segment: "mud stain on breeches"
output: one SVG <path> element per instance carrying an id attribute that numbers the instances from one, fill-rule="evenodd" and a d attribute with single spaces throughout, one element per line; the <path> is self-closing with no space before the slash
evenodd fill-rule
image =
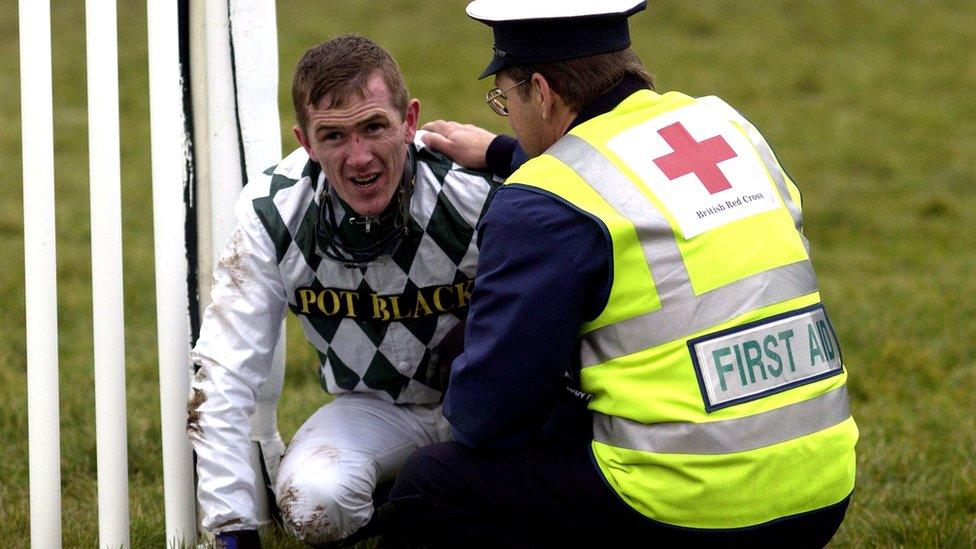
<path id="1" fill-rule="evenodd" d="M 290 484 L 277 499 L 277 503 L 283 518 L 296 536 L 303 542 L 314 544 L 336 541 L 343 539 L 347 534 L 341 531 L 341 525 L 334 523 L 333 519 L 328 516 L 325 506 L 320 502 L 309 508 L 312 502 L 304 501 L 299 488 Z M 338 461 L 342 455 L 342 450 L 331 445 L 325 444 L 315 450 L 314 454 L 323 455 L 333 461 Z"/>
<path id="2" fill-rule="evenodd" d="M 314 506 L 309 513 L 303 512 L 299 501 L 298 490 L 292 486 L 287 489 L 278 499 L 277 503 L 284 519 L 298 538 L 302 541 L 308 543 L 318 543 L 339 540 L 338 534 L 326 512 L 324 506 L 320 504 Z"/>

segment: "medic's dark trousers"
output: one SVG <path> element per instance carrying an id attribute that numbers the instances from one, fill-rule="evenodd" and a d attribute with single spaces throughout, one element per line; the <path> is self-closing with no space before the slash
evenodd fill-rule
<path id="1" fill-rule="evenodd" d="M 476 451 L 454 441 L 424 447 L 412 455 L 399 473 L 390 496 L 389 513 L 398 535 L 417 544 L 435 547 L 523 547 L 580 546 L 601 547 L 617 542 L 649 547 L 695 546 L 707 543 L 725 547 L 761 547 L 765 546 L 824 547 L 843 520 L 850 498 L 833 506 L 748 529 L 715 531 L 680 529 L 653 522 L 626 505 L 606 484 L 591 458 L 588 441 L 576 439 L 542 443 L 528 448 L 495 452 Z M 706 516 L 710 509 L 702 508 L 700 512 Z"/>

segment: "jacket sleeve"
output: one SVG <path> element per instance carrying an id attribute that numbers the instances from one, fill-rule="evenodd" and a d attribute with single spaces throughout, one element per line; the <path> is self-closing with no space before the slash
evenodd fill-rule
<path id="1" fill-rule="evenodd" d="M 454 361 L 443 409 L 458 442 L 484 449 L 515 447 L 544 437 L 566 391 L 566 373 L 574 367 L 580 323 L 596 316 L 604 306 L 609 292 L 609 242 L 599 224 L 549 196 L 506 185 L 499 190 L 479 226 L 480 252 L 475 286 L 467 320 L 464 353 Z"/>
<path id="2" fill-rule="evenodd" d="M 236 206 L 238 223 L 215 268 L 211 304 L 204 313 L 200 336 L 190 356 L 199 367 L 191 385 L 187 431 L 197 456 L 198 500 L 203 513 L 202 526 L 212 532 L 253 529 L 259 525 L 256 513 L 256 491 L 264 482 L 257 478 L 249 463 L 251 426 L 250 420 L 260 387 L 269 378 L 273 353 L 286 305 L 285 290 L 278 267 L 275 246 L 255 215 L 250 199 L 242 197 Z"/>
<path id="3" fill-rule="evenodd" d="M 516 138 L 506 135 L 499 135 L 490 143 L 486 153 L 486 169 L 493 174 L 504 179 L 508 177 L 529 159 L 527 155 Z"/>

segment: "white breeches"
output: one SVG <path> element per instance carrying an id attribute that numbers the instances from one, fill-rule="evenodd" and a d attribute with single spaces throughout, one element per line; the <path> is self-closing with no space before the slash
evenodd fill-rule
<path id="1" fill-rule="evenodd" d="M 374 512 L 372 496 L 377 484 L 394 479 L 403 462 L 412 451 L 422 446 L 451 439 L 449 425 L 442 415 L 440 405 L 397 405 L 368 394 L 346 393 L 338 396 L 315 412 L 296 432 L 279 466 L 275 489 L 276 499 L 287 529 L 301 541 L 316 544 L 344 539 L 366 525 Z"/>

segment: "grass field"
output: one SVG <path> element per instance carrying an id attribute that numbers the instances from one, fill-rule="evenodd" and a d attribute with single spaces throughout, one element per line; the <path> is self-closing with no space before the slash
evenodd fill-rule
<path id="1" fill-rule="evenodd" d="M 856 418 L 860 427 L 858 486 L 848 518 L 835 539 L 836 547 L 976 547 L 976 276 L 976 15 L 972 0 L 757 0 L 753 2 L 652 0 L 650 9 L 632 20 L 635 48 L 657 77 L 658 89 L 724 97 L 759 125 L 804 193 L 806 228 L 824 297 L 844 348 Z M 93 547 L 97 541 L 84 40 L 84 2 L 53 1 L 61 401 L 64 547 Z M 119 7 L 125 266 L 125 286 L 130 498 L 133 547 L 160 547 L 164 544 L 151 228 L 145 1 L 122 0 Z M 474 79 L 490 56 L 489 32 L 463 15 L 464 0 L 333 0 L 325 1 L 278 1 L 283 146 L 291 149 L 290 72 L 304 48 L 341 32 L 358 32 L 380 41 L 400 61 L 412 93 L 421 99 L 423 120 L 441 117 L 471 121 L 501 132 L 505 126 L 481 100 L 489 83 Z M 0 189 L 0 326 L 0 502 L 0 546 L 21 548 L 29 544 L 20 125 L 16 2 L 0 0 L 0 164 L 7 175 Z M 303 419 L 326 399 L 315 380 L 312 352 L 291 323 L 286 384 L 280 410 L 281 433 L 287 440 Z M 278 533 L 269 535 L 268 547 L 295 547 Z"/>

